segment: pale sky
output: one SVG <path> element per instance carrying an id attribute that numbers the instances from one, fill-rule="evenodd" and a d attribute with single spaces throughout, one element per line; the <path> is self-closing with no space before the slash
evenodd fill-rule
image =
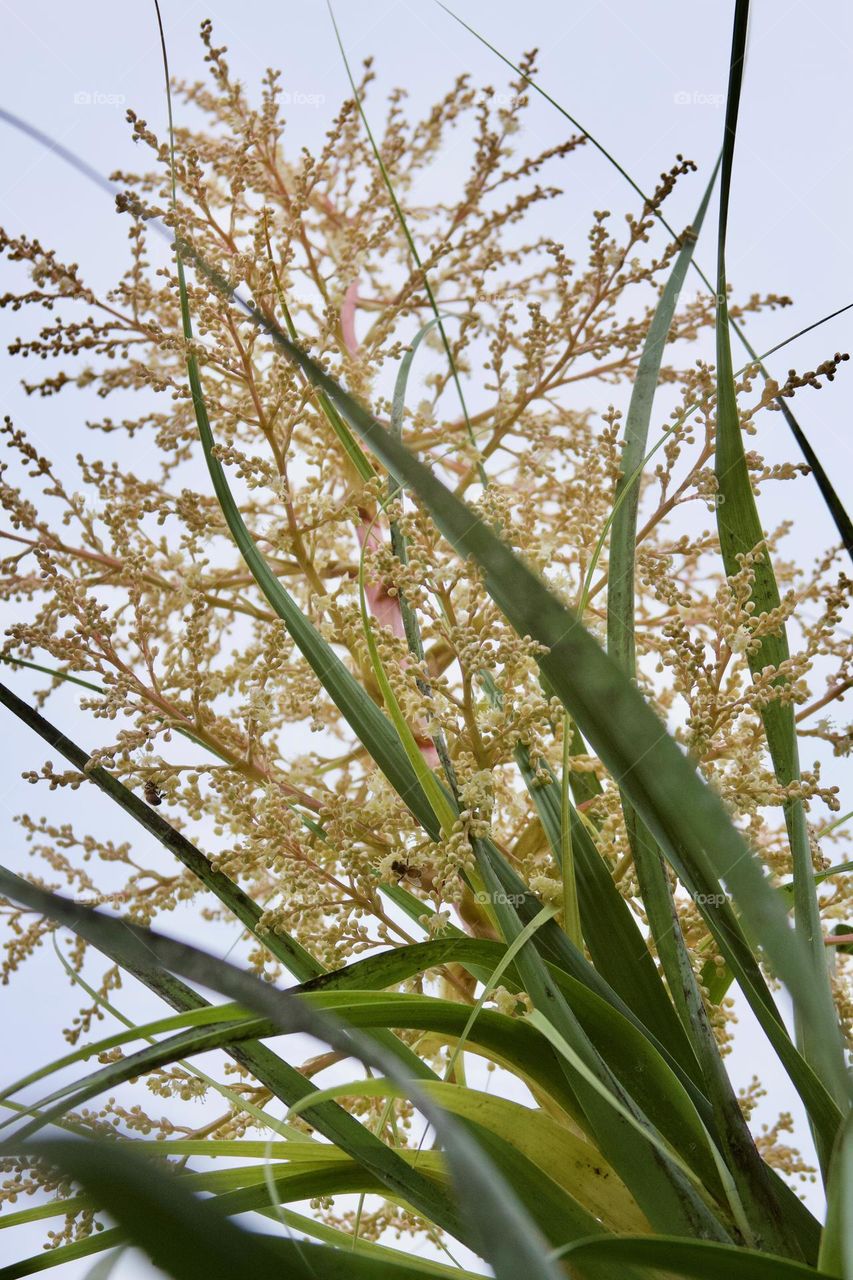
<path id="1" fill-rule="evenodd" d="M 853 7 L 841 0 L 818 4 L 760 0 L 754 4 L 731 204 L 728 273 L 736 291 L 790 293 L 796 306 L 751 320 L 748 333 L 759 351 L 853 299 L 850 83 Z M 732 5 L 718 1 L 526 0 L 526 4 L 458 0 L 457 12 L 512 58 L 539 46 L 539 82 L 612 152 L 646 190 L 680 151 L 700 164 L 700 174 L 677 195 L 667 215 L 675 223 L 689 221 L 721 141 Z M 130 105 L 163 135 L 166 115 L 154 5 L 91 1 L 72 4 L 33 0 L 0 0 L 0 104 L 57 138 L 102 172 L 139 165 L 123 113 Z M 204 75 L 197 26 L 211 16 L 216 43 L 228 45 L 230 66 L 255 90 L 268 64 L 283 68 L 292 140 L 317 145 L 348 88 L 324 0 L 217 0 L 217 4 L 162 0 L 173 75 L 194 79 Z M 371 101 L 392 85 L 406 85 L 413 112 L 430 106 L 462 70 L 477 82 L 505 89 L 508 74 L 495 57 L 430 0 L 340 0 L 336 12 L 351 61 L 373 54 L 378 78 Z M 78 264 L 95 286 L 110 284 L 125 266 L 126 223 L 114 215 L 110 201 L 55 158 L 0 122 L 4 161 L 0 175 L 0 222 L 13 234 L 25 230 Z M 59 799 L 38 795 L 17 778 L 21 768 L 38 767 L 48 753 L 8 716 L 1 727 L 8 754 L 0 786 L 0 811 L 6 820 L 4 855 L 18 869 L 26 863 L 21 834 L 10 818 L 25 809 L 121 838 L 130 833 L 92 789 Z M 4 1064 L 4 1079 L 61 1052 L 58 1029 L 64 1012 L 78 1005 L 52 953 L 39 957 L 22 980 L 0 991 L 4 1029 L 23 1038 L 23 1061 Z M 798 417 L 848 505 L 853 501 L 850 431 L 853 378 L 848 364 L 832 387 L 797 398 Z M 71 461 L 80 448 L 91 448 L 76 400 L 29 402 L 18 388 L 24 365 L 0 356 L 0 409 L 31 429 L 52 456 Z M 571 245 L 585 236 L 592 208 L 636 209 L 631 191 L 602 157 L 589 148 L 572 160 L 553 235 Z M 740 1085 L 757 1069 L 782 1100 L 761 1114 L 770 1122 L 781 1107 L 795 1108 L 785 1081 L 744 1016 L 732 1068 Z M 773 374 L 809 367 L 852 344 L 850 314 L 807 337 L 770 364 Z M 805 565 L 834 535 L 814 490 L 797 485 L 800 523 L 788 553 Z M 51 700 L 51 717 L 91 746 L 99 737 L 67 689 Z M 532 145 L 559 142 L 569 127 L 545 102 L 534 102 L 526 128 Z M 35 328 L 41 317 L 0 313 L 0 343 Z M 438 174 L 449 190 L 463 181 L 467 155 L 449 150 Z M 770 458 L 796 457 L 777 415 L 772 415 L 774 438 L 759 441 Z M 113 1273 L 116 1280 L 142 1280 L 155 1274 L 145 1262 L 126 1255 Z M 155 1003 L 128 991 L 121 1006 L 132 1017 L 154 1016 Z M 0 1265 L 20 1256 L 22 1234 L 0 1232 Z M 696 254 L 707 272 L 714 266 L 713 216 Z M 57 1280 L 82 1279 L 88 1263 L 57 1269 Z M 16 672 L 10 681 L 20 693 L 40 683 Z M 41 1226 L 28 1236 L 33 1252 L 40 1247 Z M 762 508 L 767 525 L 785 512 Z M 190 919 L 174 918 L 171 929 L 190 929 Z"/>

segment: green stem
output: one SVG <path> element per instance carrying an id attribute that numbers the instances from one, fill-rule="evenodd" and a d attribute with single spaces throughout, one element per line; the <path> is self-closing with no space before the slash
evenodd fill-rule
<path id="1" fill-rule="evenodd" d="M 561 784 L 561 822 L 560 835 L 561 857 L 561 875 L 563 891 L 563 928 L 573 944 L 582 950 L 582 935 L 573 850 L 570 799 L 572 720 L 567 712 L 563 719 L 562 767 Z"/>

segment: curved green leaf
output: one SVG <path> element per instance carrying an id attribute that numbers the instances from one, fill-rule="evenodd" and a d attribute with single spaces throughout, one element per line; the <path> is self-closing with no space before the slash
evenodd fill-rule
<path id="1" fill-rule="evenodd" d="M 650 930 L 681 1023 L 690 1037 L 715 1114 L 721 1148 L 734 1181 L 726 1188 L 749 1244 L 759 1241 L 776 1251 L 802 1257 L 790 1220 L 779 1201 L 778 1189 L 758 1151 L 721 1058 L 683 934 L 662 854 L 652 835 L 623 792 L 622 799 L 625 826 Z M 664 349 L 698 234 L 701 229 L 721 161 L 717 161 L 693 223 L 685 237 L 657 307 L 643 347 L 626 420 L 620 478 L 616 487 L 610 535 L 607 605 L 607 652 L 630 680 L 636 677 L 634 596 L 635 548 L 641 475 L 647 447 L 649 425 Z M 592 580 L 594 560 L 586 576 L 585 594 Z"/>
<path id="2" fill-rule="evenodd" d="M 466 1121 L 474 1123 L 506 1141 L 563 1188 L 590 1213 L 615 1231 L 648 1230 L 648 1225 L 633 1198 L 595 1149 L 565 1126 L 543 1112 L 500 1097 L 445 1081 L 433 1081 L 423 1084 L 423 1090 L 446 1110 Z M 322 1099 L 352 1096 L 379 1097 L 408 1097 L 404 1088 L 386 1079 L 374 1078 L 339 1083 L 324 1089 Z M 290 1112 L 295 1116 L 306 1109 L 299 1105 Z"/>
<path id="3" fill-rule="evenodd" d="M 674 1009 L 637 921 L 604 862 L 577 810 L 570 805 L 571 832 L 584 938 L 596 968 L 660 1043 L 664 1043 L 683 1069 L 698 1083 L 700 1079 L 695 1054 Z M 539 761 L 539 774 L 544 770 L 550 779 L 544 784 L 537 779 L 526 747 L 518 746 L 515 756 L 552 850 L 559 856 L 562 801 L 560 787 L 546 761 Z"/>
<path id="4" fill-rule="evenodd" d="M 294 1240 L 281 1240 L 239 1228 L 228 1216 L 269 1206 L 268 1190 L 262 1182 L 205 1199 L 192 1194 L 193 1177 L 166 1175 L 124 1143 L 74 1140 L 56 1140 L 34 1143 L 29 1152 L 46 1159 L 85 1185 L 90 1196 L 120 1224 L 119 1229 L 96 1234 L 88 1239 L 1 1269 L 2 1280 L 14 1280 L 130 1240 L 144 1251 L 154 1264 L 176 1280 L 207 1280 L 224 1275 L 231 1280 L 256 1280 L 260 1276 L 280 1274 L 295 1280 L 405 1280 L 413 1274 L 407 1258 L 372 1255 Z M 276 1191 L 293 1199 L 351 1191 L 366 1183 L 372 1191 L 382 1187 L 350 1161 L 350 1169 L 325 1168 L 311 1172 L 289 1171 L 275 1174 Z M 449 1269 L 424 1262 L 414 1274 L 446 1278 Z M 224 1172 L 239 1176 L 240 1170 Z"/>
<path id="5" fill-rule="evenodd" d="M 563 1046 L 570 1046 L 573 1057 L 557 1057 L 583 1112 L 582 1125 L 631 1190 L 652 1226 L 666 1230 L 665 1223 L 683 1223 L 681 1230 L 719 1239 L 728 1239 L 727 1226 L 709 1204 L 681 1159 L 660 1139 L 653 1124 L 615 1076 L 608 1062 L 600 1055 L 558 987 L 551 980 L 541 956 L 531 945 L 520 950 L 516 963 L 521 981 L 537 1015 Z M 492 907 L 504 938 L 510 943 L 519 935 L 523 927 L 513 904 L 508 900 L 482 841 L 472 840 L 479 871 L 491 898 Z"/>
<path id="6" fill-rule="evenodd" d="M 827 1192 L 827 1210 L 826 1223 L 821 1243 L 818 1264 L 832 1275 L 853 1280 L 853 1111 L 850 1111 L 840 1135 L 831 1161 Z"/>
<path id="7" fill-rule="evenodd" d="M 149 805 L 100 765 L 91 767 L 90 757 L 43 716 L 31 708 L 0 682 L 0 702 L 116 803 L 170 852 L 245 925 L 247 929 L 301 981 L 323 972 L 323 967 L 293 939 L 281 932 L 259 934 L 257 926 L 263 912 L 228 876 L 214 868 L 206 857 L 181 833 L 174 828 Z"/>
<path id="8" fill-rule="evenodd" d="M 444 1195 L 353 1120 L 359 1134 L 353 1154 L 385 1183 L 462 1240 L 474 1240 L 474 1246 L 493 1267 L 499 1280 L 514 1280 L 520 1274 L 528 1274 L 532 1280 L 559 1280 L 559 1268 L 545 1260 L 540 1232 L 496 1168 L 473 1139 L 417 1089 L 392 1055 L 324 1013 L 285 993 L 279 992 L 227 963 L 149 931 L 112 919 L 40 890 L 4 870 L 0 872 L 0 892 L 42 912 L 74 929 L 80 936 L 111 937 L 123 933 L 125 945 L 145 957 L 143 963 L 158 963 L 217 990 L 271 1021 L 281 1033 L 306 1032 L 408 1086 L 413 1103 L 433 1125 L 444 1146 L 453 1177 L 456 1204 L 450 1205 Z M 335 1128 L 346 1129 L 345 1122 L 335 1116 Z M 308 1082 L 300 1076 L 303 1093 Z"/>
<path id="9" fill-rule="evenodd" d="M 616 486 L 609 548 L 607 602 L 607 651 L 626 673 L 633 675 L 635 667 L 634 590 L 635 545 L 640 486 L 638 471 L 644 465 L 651 416 L 663 355 L 684 281 L 707 210 L 719 167 L 719 161 L 713 171 L 691 226 L 681 239 L 681 246 L 658 303 L 641 352 L 625 424 L 619 479 Z"/>
<path id="10" fill-rule="evenodd" d="M 826 1273 L 781 1257 L 709 1242 L 668 1237 L 613 1237 L 593 1240 L 572 1245 L 561 1251 L 561 1256 L 574 1265 L 581 1267 L 590 1262 L 600 1262 L 612 1267 L 635 1266 L 693 1280 L 720 1280 L 721 1276 L 736 1280 L 831 1280 Z"/>
<path id="11" fill-rule="evenodd" d="M 176 1280 L 207 1280 L 216 1275 L 246 1276 L 267 1274 L 278 1264 L 275 1251 L 266 1238 L 246 1232 L 226 1220 L 210 1203 L 200 1200 L 181 1187 L 178 1179 L 152 1169 L 151 1162 L 135 1158 L 123 1144 L 87 1142 L 73 1139 L 53 1139 L 34 1144 L 29 1153 L 45 1159 L 84 1185 L 156 1264 Z M 13 1266 L 0 1273 L 7 1280 L 30 1273 Z M 310 1280 L 308 1271 L 297 1267 L 292 1274 Z"/>
<path id="12" fill-rule="evenodd" d="M 780 608 L 780 595 L 758 515 L 742 438 L 733 371 L 728 320 L 725 251 L 732 169 L 745 50 L 749 0 L 737 0 L 725 126 L 718 240 L 717 313 L 717 423 L 715 465 L 718 486 L 717 525 L 725 572 L 731 578 L 743 570 L 744 557 L 759 553 L 752 563 L 753 580 L 750 597 L 756 620 Z M 793 998 L 803 1056 L 812 1065 L 840 1106 L 849 1099 L 842 1048 L 830 985 L 814 879 L 814 869 L 802 799 L 789 799 L 784 807 L 793 860 L 795 925 L 802 955 L 809 954 L 810 964 L 800 970 L 806 982 L 801 986 L 788 981 Z M 799 781 L 799 762 L 793 704 L 781 694 L 762 706 L 762 718 L 776 778 L 781 786 L 789 787 Z M 746 652 L 754 677 L 770 666 L 779 672 L 774 682 L 781 691 L 789 682 L 783 668 L 790 655 L 782 621 Z M 824 1168 L 833 1147 L 828 1135 L 817 1125 L 815 1136 Z"/>

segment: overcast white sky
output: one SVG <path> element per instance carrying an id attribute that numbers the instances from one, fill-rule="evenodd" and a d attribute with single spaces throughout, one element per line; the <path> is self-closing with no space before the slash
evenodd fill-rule
<path id="1" fill-rule="evenodd" d="M 841 0 L 810 4 L 760 0 L 754 4 L 730 221 L 729 276 L 737 291 L 789 293 L 797 306 L 759 318 L 748 330 L 759 351 L 852 299 L 850 96 L 853 7 Z M 732 4 L 715 0 L 665 0 L 639 5 L 632 0 L 526 0 L 525 4 L 459 0 L 456 11 L 512 57 L 538 45 L 541 84 L 607 146 L 647 190 L 680 150 L 708 172 L 721 143 Z M 130 105 L 163 133 L 165 112 L 154 6 L 92 0 L 71 4 L 34 0 L 0 0 L 0 104 L 56 137 L 102 172 L 139 163 L 123 115 Z M 290 138 L 316 145 L 346 92 L 346 79 L 323 0 L 217 0 L 217 4 L 162 0 L 173 74 L 195 79 L 203 74 L 197 27 L 204 16 L 214 19 L 216 41 L 229 45 L 231 66 L 252 87 L 270 64 L 281 68 L 292 100 Z M 127 229 L 106 198 L 49 154 L 0 123 L 0 222 L 11 232 L 27 231 L 80 265 L 95 286 L 111 283 L 123 268 Z M 495 58 L 430 0 L 340 0 L 336 11 L 351 60 L 374 54 L 379 89 L 405 84 L 414 110 L 429 107 L 463 69 L 480 84 L 506 85 L 506 74 Z M 2 991 L 2 1022 L 11 1044 L 23 1045 L 24 1061 L 2 1063 L 3 1080 L 61 1051 L 55 1027 L 75 1002 L 51 954 L 39 958 L 26 979 Z M 800 420 L 849 506 L 853 496 L 850 437 L 852 376 L 848 365 L 833 388 L 798 399 Z M 29 403 L 18 389 L 22 366 L 0 357 L 0 408 L 31 428 L 52 455 L 68 459 L 89 444 L 74 399 Z M 634 209 L 631 193 L 604 160 L 590 149 L 572 161 L 554 235 L 572 244 L 585 235 L 592 208 Z M 38 803 L 17 776 L 20 768 L 39 766 L 47 754 L 32 736 L 4 718 L 1 737 L 8 755 L 0 780 L 5 856 L 22 865 L 22 840 L 10 817 Z M 850 348 L 851 318 L 846 315 L 781 355 L 772 372 L 813 366 L 835 350 Z M 810 487 L 798 484 L 798 541 L 793 550 L 804 564 L 834 536 Z M 122 836 L 112 813 L 90 788 L 60 802 L 81 827 Z M 745 1019 L 734 1070 L 740 1083 L 759 1068 L 769 1084 L 782 1083 Z M 532 144 L 558 142 L 568 127 L 546 103 L 534 103 L 527 127 Z M 52 701 L 52 716 L 89 743 L 95 740 L 67 691 Z M 669 220 L 688 222 L 697 203 L 701 174 L 678 195 Z M 449 151 L 439 178 L 449 190 L 463 180 L 467 153 Z M 113 1274 L 120 1280 L 153 1276 L 146 1263 L 126 1256 Z M 0 313 L 0 338 L 4 343 L 37 322 Z M 772 457 L 795 456 L 775 415 L 775 439 L 760 443 Z M 0 1264 L 19 1256 L 20 1237 L 0 1233 Z M 154 1012 L 143 996 L 127 995 L 123 1007 L 134 1017 Z M 706 270 L 713 265 L 713 234 L 705 234 L 697 255 Z M 58 1280 L 78 1280 L 85 1263 L 57 1270 Z M 63 810 L 45 800 L 37 809 L 62 817 Z M 24 692 L 31 682 L 16 672 L 13 685 Z M 39 1247 L 40 1229 L 29 1236 L 33 1250 Z"/>

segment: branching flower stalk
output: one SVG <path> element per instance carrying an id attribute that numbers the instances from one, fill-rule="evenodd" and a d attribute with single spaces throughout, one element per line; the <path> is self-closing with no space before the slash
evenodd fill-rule
<path id="1" fill-rule="evenodd" d="M 477 557 L 461 558 L 439 532 L 430 504 L 383 467 L 341 408 L 263 332 L 278 327 L 466 503 L 602 644 L 614 645 L 609 602 L 624 590 L 612 541 L 627 484 L 634 484 L 632 661 L 619 664 L 717 795 L 748 848 L 791 901 L 792 853 L 784 814 L 802 811 L 838 1022 L 851 1038 L 849 821 L 825 764 L 851 752 L 842 704 L 853 683 L 846 557 L 832 545 L 808 568 L 794 562 L 786 520 L 723 567 L 717 529 L 717 374 L 709 358 L 716 300 L 682 290 L 664 332 L 637 472 L 626 474 L 625 417 L 659 303 L 693 229 L 655 253 L 650 235 L 677 184 L 696 186 L 693 163 L 678 154 L 653 193 L 619 219 L 598 210 L 586 241 L 563 244 L 542 229 L 559 200 L 572 199 L 572 158 L 586 134 L 531 152 L 524 126 L 536 54 L 523 57 L 507 95 L 460 77 L 423 119 L 409 117 L 401 90 L 376 104 L 369 60 L 315 155 L 288 135 L 279 73 L 267 72 L 257 99 L 235 78 L 207 20 L 201 27 L 206 79 L 175 82 L 170 138 L 128 111 L 140 169 L 113 174 L 128 232 L 128 268 L 105 294 L 86 284 L 85 271 L 19 231 L 0 231 L 10 285 L 0 304 L 45 321 L 11 344 L 11 356 L 46 366 L 23 384 L 33 398 L 85 396 L 93 440 L 66 475 L 21 422 L 4 421 L 2 594 L 14 611 L 0 654 L 14 689 L 32 675 L 39 711 L 69 682 L 98 744 L 26 772 L 32 784 L 70 791 L 110 778 L 144 799 L 187 845 L 180 862 L 141 834 L 121 845 L 87 832 L 71 799 L 66 821 L 21 815 L 37 885 L 113 909 L 133 925 L 158 926 L 180 903 L 217 925 L 236 920 L 217 875 L 252 902 L 239 916 L 240 960 L 274 989 L 296 979 L 305 1007 L 356 1020 L 438 1108 L 493 1135 L 488 1152 L 543 1239 L 541 1276 L 565 1275 L 556 1253 L 576 1247 L 579 1274 L 613 1274 L 588 1241 L 687 1237 L 814 1268 L 821 1229 L 784 1181 L 815 1177 L 785 1111 L 754 1137 L 722 1105 L 723 1066 L 735 1029 L 731 965 L 774 1018 L 770 967 L 721 888 L 721 904 L 654 853 L 681 947 L 657 949 L 658 924 L 637 852 L 637 813 L 542 671 L 543 644 L 513 627 Z M 296 1068 L 273 1052 L 267 1004 L 212 1008 L 167 968 L 129 968 L 173 1008 L 167 1030 L 128 1027 L 93 1053 L 115 1095 L 69 1086 L 64 1122 L 76 1133 L 158 1141 L 176 1179 L 268 1214 L 288 1239 L 289 1223 L 384 1266 L 395 1234 L 453 1247 L 448 1221 L 395 1189 L 403 1168 L 445 1193 L 455 1146 L 423 1144 L 422 1110 L 389 1075 L 314 1099 L 298 1090 L 348 1061 L 340 1044 Z M 733 377 L 731 402 L 758 511 L 776 485 L 804 493 L 806 464 L 764 462 L 761 442 L 779 428 L 778 398 L 810 400 L 848 358 L 841 352 L 777 385 L 754 362 Z M 65 952 L 91 1001 L 64 1032 L 76 1058 L 114 1012 L 128 955 L 92 922 Z M 100 1215 L 43 1154 L 10 1155 L 1 1199 L 59 1192 L 68 1214 L 48 1246 L 98 1251 Z M 276 588 L 367 701 L 412 794 L 393 786 L 338 697 L 277 606 Z M 26 980 L 28 960 L 61 919 L 16 898 L 9 880 L 3 979 Z M 773 1041 L 821 1134 L 838 1134 L 839 1092 L 807 1072 L 782 1027 Z M 773 708 L 791 708 L 804 759 L 798 777 L 775 773 L 764 732 Z M 728 287 L 727 314 L 747 330 L 752 315 L 789 306 L 783 294 L 739 296 Z M 264 1161 L 228 1182 L 188 1163 L 203 1152 Z M 463 190 L 437 180 L 451 136 L 470 148 Z M 299 1113 L 275 1144 L 266 1132 L 275 1099 Z M 204 1124 L 188 1125 L 179 1104 L 190 1094 L 216 1102 Z M 786 625 L 791 649 L 774 667 L 754 660 Z M 271 587 L 266 591 L 221 499 L 225 491 Z M 779 605 L 759 612 L 754 599 L 770 564 Z M 200 1045 L 224 1051 L 212 1075 L 190 1067 Z M 199 404 L 208 423 L 214 492 L 198 444 Z M 763 1089 L 758 1081 L 739 1101 L 747 1122 Z M 822 1174 L 830 1181 L 841 1157 L 822 1145 Z M 175 238 L 177 258 L 151 232 L 155 219 Z M 312 1199 L 311 1219 L 282 1208 L 289 1199 Z M 488 1072 L 489 1091 L 469 1081 L 474 1059 Z M 152 1115 L 137 1076 L 169 1114 Z M 834 1258 L 832 1217 L 820 1256 Z M 358 1193 L 355 1211 L 334 1197 Z"/>

